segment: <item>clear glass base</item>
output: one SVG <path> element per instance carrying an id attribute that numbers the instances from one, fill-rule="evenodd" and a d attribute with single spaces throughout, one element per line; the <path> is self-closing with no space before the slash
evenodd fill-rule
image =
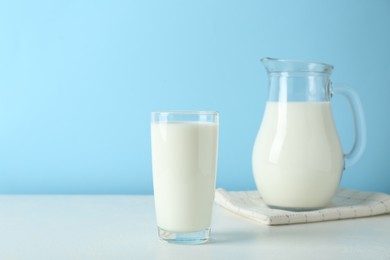
<path id="1" fill-rule="evenodd" d="M 277 206 L 269 205 L 267 206 L 273 209 L 277 209 L 291 211 L 298 211 L 296 212 L 303 211 L 312 211 L 319 210 L 325 207 L 311 207 L 307 208 L 299 207 L 289 207 Z"/>
<path id="2" fill-rule="evenodd" d="M 194 232 L 171 232 L 158 227 L 158 233 L 160 240 L 166 242 L 175 244 L 179 244 L 190 245 L 206 243 L 209 239 L 210 235 L 210 228 L 207 228 L 203 230 Z"/>

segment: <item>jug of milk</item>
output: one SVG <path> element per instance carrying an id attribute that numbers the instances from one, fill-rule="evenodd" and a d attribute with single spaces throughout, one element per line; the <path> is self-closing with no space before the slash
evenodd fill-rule
<path id="1" fill-rule="evenodd" d="M 263 58 L 262 61 L 267 71 L 269 80 L 269 94 L 262 122 L 254 144 L 252 162 L 253 172 L 256 185 L 266 204 L 272 208 L 277 208 L 291 210 L 311 210 L 326 207 L 337 190 L 345 167 L 349 167 L 356 163 L 361 157 L 365 147 L 365 124 L 363 112 L 359 97 L 353 90 L 345 88 L 333 88 L 329 77 L 334 67 L 328 64 L 302 61 L 267 58 Z M 354 124 L 354 143 L 350 152 L 344 153 L 335 127 L 330 100 L 333 94 L 342 94 L 349 103 L 352 111 Z"/>

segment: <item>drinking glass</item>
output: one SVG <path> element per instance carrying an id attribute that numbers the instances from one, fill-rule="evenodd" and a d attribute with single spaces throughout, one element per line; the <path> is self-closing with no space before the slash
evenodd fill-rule
<path id="1" fill-rule="evenodd" d="M 219 116 L 218 112 L 210 111 L 178 111 L 174 112 L 151 112 L 151 121 L 152 166 L 153 174 L 153 182 L 155 206 L 159 238 L 163 241 L 179 244 L 198 244 L 208 242 L 210 235 L 210 227 L 214 197 L 217 168 L 218 140 Z"/>

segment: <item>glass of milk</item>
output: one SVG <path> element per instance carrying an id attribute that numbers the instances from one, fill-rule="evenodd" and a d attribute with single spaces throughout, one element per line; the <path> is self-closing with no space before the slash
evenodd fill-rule
<path id="1" fill-rule="evenodd" d="M 198 244 L 207 242 L 210 236 L 210 227 L 215 188 L 217 166 L 219 113 L 211 111 L 179 111 L 175 112 L 151 112 L 151 128 L 152 162 L 154 194 L 155 206 L 159 238 L 163 241 L 179 244 Z"/>

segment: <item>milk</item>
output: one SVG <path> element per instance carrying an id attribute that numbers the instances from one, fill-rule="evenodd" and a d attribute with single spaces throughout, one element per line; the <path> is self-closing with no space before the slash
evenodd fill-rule
<path id="1" fill-rule="evenodd" d="M 214 198 L 217 164 L 218 123 L 188 122 L 160 122 L 151 124 L 153 180 L 155 204 L 158 227 L 173 232 L 190 232 L 202 230 L 210 227 L 212 206 Z"/>
<path id="2" fill-rule="evenodd" d="M 271 206 L 295 209 L 311 209 L 325 207 L 338 188 L 343 168 L 343 157 L 342 150 L 334 124 L 330 102 L 267 102 L 264 116 L 255 144 L 253 152 L 253 168 L 256 184 L 266 203 Z"/>

